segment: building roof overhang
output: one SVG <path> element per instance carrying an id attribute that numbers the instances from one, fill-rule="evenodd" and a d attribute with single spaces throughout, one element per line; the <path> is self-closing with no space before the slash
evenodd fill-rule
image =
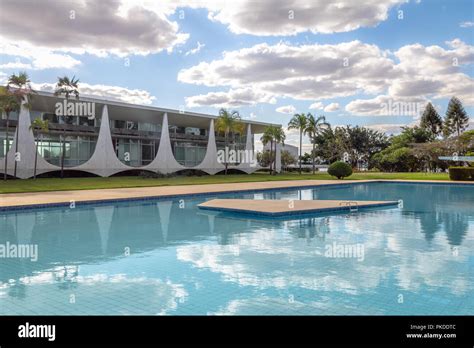
<path id="1" fill-rule="evenodd" d="M 215 119 L 219 116 L 180 110 L 162 108 L 154 106 L 133 104 L 112 100 L 81 95 L 77 101 L 74 97 L 69 98 L 69 102 L 94 102 L 96 107 L 95 114 L 100 116 L 103 106 L 107 104 L 110 119 L 118 120 L 144 122 L 161 124 L 164 114 L 167 113 L 169 124 L 174 126 L 183 127 L 193 127 L 207 129 L 211 119 Z M 30 102 L 32 105 L 32 110 L 55 113 L 56 103 L 64 101 L 64 97 L 55 96 L 52 92 L 39 91 L 33 97 Z M 271 125 L 270 123 L 252 121 L 242 119 L 243 124 L 252 124 L 252 133 L 263 133 L 265 128 Z"/>

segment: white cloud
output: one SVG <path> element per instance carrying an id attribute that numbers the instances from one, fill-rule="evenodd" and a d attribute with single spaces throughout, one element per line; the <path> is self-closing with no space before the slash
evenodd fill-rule
<path id="1" fill-rule="evenodd" d="M 0 46 L 0 54 L 8 56 L 16 57 L 14 62 L 10 62 L 1 65 L 2 68 L 9 69 L 28 69 L 39 70 L 52 68 L 71 69 L 76 67 L 81 64 L 81 62 L 67 54 L 60 53 L 56 53 L 51 49 L 35 46 L 23 41 L 14 42 L 12 41 L 4 40 Z M 21 62 L 20 58 L 28 61 L 27 63 Z"/>
<path id="2" fill-rule="evenodd" d="M 324 104 L 321 102 L 316 102 L 312 104 L 309 107 L 309 109 L 312 109 L 319 110 L 324 108 Z"/>
<path id="3" fill-rule="evenodd" d="M 292 105 L 287 105 L 285 106 L 277 107 L 275 111 L 280 113 L 289 114 L 294 114 L 296 112 L 296 108 Z"/>
<path id="4" fill-rule="evenodd" d="M 276 101 L 274 97 L 266 93 L 256 91 L 250 87 L 244 88 L 232 89 L 227 92 L 211 92 L 204 94 L 188 97 L 185 98 L 186 106 L 191 107 L 210 106 L 218 108 L 223 107 L 249 106 L 259 103 L 267 103 L 274 104 Z"/>
<path id="5" fill-rule="evenodd" d="M 67 1 L 45 0 L 40 2 L 5 0 L 1 0 L 0 22 L 2 23 L 2 41 L 13 42 L 23 42 L 45 50 L 49 50 L 53 54 L 57 52 L 82 54 L 87 53 L 103 56 L 109 54 L 123 56 L 132 54 L 145 55 L 166 50 L 170 51 L 176 46 L 186 41 L 189 35 L 179 32 L 178 24 L 169 20 L 167 16 L 173 9 L 162 7 L 150 8 L 139 2 L 133 3 L 114 0 L 71 0 Z"/>
<path id="6" fill-rule="evenodd" d="M 357 99 L 350 102 L 346 105 L 345 110 L 350 113 L 357 116 L 408 116 L 417 117 L 423 110 L 426 105 L 430 100 L 424 98 L 418 97 L 394 98 L 387 95 L 380 95 L 371 99 Z"/>
<path id="7" fill-rule="evenodd" d="M 277 97 L 285 97 L 303 100 L 317 100 L 354 95 L 359 92 L 372 93 L 382 91 L 387 88 L 390 78 L 395 78 L 394 63 L 377 46 L 365 44 L 358 41 L 353 41 L 334 45 L 308 45 L 296 46 L 280 43 L 275 45 L 259 44 L 252 47 L 224 53 L 222 58 L 209 62 L 202 62 L 190 68 L 181 70 L 178 75 L 178 81 L 192 84 L 210 86 L 228 86 L 232 88 L 239 88 L 250 87 L 254 90 Z M 343 66 L 346 58 L 349 62 L 349 67 Z"/>
<path id="8" fill-rule="evenodd" d="M 17 61 L 18 62 L 11 62 L 3 64 L 0 64 L 0 68 L 7 69 L 32 69 L 32 68 L 31 64 L 26 63 L 22 63 Z"/>
<path id="9" fill-rule="evenodd" d="M 185 56 L 192 55 L 193 55 L 197 53 L 204 47 L 205 47 L 205 44 L 201 44 L 198 40 L 196 47 L 190 50 L 185 53 Z"/>
<path id="10" fill-rule="evenodd" d="M 393 53 L 382 50 L 375 45 L 366 44 L 359 41 L 322 45 L 315 44 L 298 46 L 282 43 L 271 45 L 265 43 L 238 50 L 225 52 L 221 58 L 208 62 L 202 62 L 194 66 L 180 71 L 177 78 L 181 82 L 212 87 L 222 86 L 233 89 L 250 88 L 256 93 L 300 100 L 312 100 L 314 104 L 329 99 L 352 96 L 358 94 L 375 97 L 383 95 L 405 102 L 410 102 L 414 99 L 419 100 L 446 98 L 456 95 L 467 105 L 474 105 L 474 80 L 463 72 L 462 68 L 474 62 L 474 48 L 458 39 L 446 42 L 447 48 L 417 44 L 403 46 Z"/>
<path id="11" fill-rule="evenodd" d="M 226 1 L 213 1 L 185 0 L 180 3 L 196 8 L 203 7 L 208 9 L 210 19 L 225 24 L 233 33 L 266 36 L 281 36 L 294 35 L 304 32 L 323 33 L 346 32 L 363 27 L 372 27 L 387 19 L 389 10 L 393 7 L 408 1 L 406 0 L 360 0 L 356 2 L 351 0 L 340 0 L 336 3 L 325 0 L 314 0 L 310 1 L 300 0 L 279 0 L 265 1 L 241 0 L 232 2 Z"/>
<path id="12" fill-rule="evenodd" d="M 340 106 L 339 103 L 334 103 L 336 102 L 332 103 L 331 103 L 327 105 L 324 109 L 325 112 L 331 112 L 339 110 Z"/>
<path id="13" fill-rule="evenodd" d="M 474 22 L 472 21 L 464 21 L 466 22 L 462 22 L 458 25 L 462 28 L 469 28 L 474 26 Z"/>
<path id="14" fill-rule="evenodd" d="M 387 19 L 390 9 L 408 0 L 361 0 L 356 3 L 351 0 L 339 0 L 337 4 L 321 0 L 306 1 L 302 0 L 255 1 L 245 0 L 230 3 L 223 0 L 198 0 L 164 1 L 154 2 L 142 0 L 131 1 L 121 0 L 71 0 L 67 1 L 45 0 L 39 2 L 8 0 L 1 0 L 0 21 L 2 25 L 1 41 L 19 46 L 21 50 L 28 50 L 32 45 L 35 51 L 41 50 L 44 59 L 32 58 L 31 69 L 64 68 L 69 69 L 79 64 L 78 60 L 68 55 L 89 53 L 103 58 L 110 54 L 122 57 L 129 55 L 144 55 L 161 52 L 165 50 L 169 52 L 189 38 L 189 34 L 180 32 L 178 23 L 169 19 L 178 9 L 201 8 L 208 10 L 208 19 L 226 24 L 231 32 L 255 35 L 293 35 L 303 32 L 324 33 L 345 32 L 364 27 L 372 27 Z M 188 51 L 185 55 L 196 54 L 203 46 L 198 43 L 197 47 Z M 27 57 L 22 54 L 15 57 Z"/>
<path id="15" fill-rule="evenodd" d="M 151 105 L 156 98 L 147 91 L 138 89 L 128 89 L 123 87 L 98 84 L 96 85 L 92 85 L 80 82 L 79 84 L 80 96 L 91 96 L 120 101 L 128 103 L 146 105 Z M 54 92 L 55 88 L 55 84 L 49 83 L 32 83 L 32 87 L 36 90 L 48 91 L 49 92 Z"/>
<path id="16" fill-rule="evenodd" d="M 397 72 L 409 78 L 410 75 L 415 77 L 422 76 L 426 78 L 441 74 L 458 73 L 460 66 L 470 64 L 474 62 L 474 46 L 470 46 L 458 39 L 454 39 L 445 43 L 450 49 L 443 48 L 437 45 L 429 46 L 424 46 L 420 44 L 415 44 L 403 46 L 393 54 L 401 61 L 397 66 Z"/>
<path id="17" fill-rule="evenodd" d="M 403 46 L 394 53 L 400 62 L 393 69 L 398 72 L 391 82 L 386 95 L 380 95 L 371 99 L 359 99 L 351 101 L 346 107 L 346 111 L 359 115 L 384 115 L 384 106 L 390 103 L 394 106 L 397 104 L 409 106 L 410 104 L 417 103 L 424 107 L 429 100 L 434 99 L 450 98 L 455 95 L 466 105 L 474 105 L 474 79 L 461 71 L 461 67 L 474 63 L 474 46 L 468 45 L 457 38 L 446 42 L 449 50 L 436 45 L 432 46 L 425 46 L 417 44 Z M 393 109 L 392 115 L 403 115 L 404 113 L 398 113 Z"/>

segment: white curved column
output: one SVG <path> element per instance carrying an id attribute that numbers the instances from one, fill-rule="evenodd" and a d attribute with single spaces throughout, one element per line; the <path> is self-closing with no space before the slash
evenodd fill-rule
<path id="1" fill-rule="evenodd" d="M 25 179 L 33 176 L 36 150 L 36 146 L 33 132 L 30 128 L 31 124 L 30 114 L 29 110 L 25 106 L 23 101 L 21 107 L 19 115 L 17 129 L 14 135 L 12 145 L 7 154 L 8 158 L 8 167 L 6 170 L 9 175 L 13 176 L 14 173 L 15 159 L 18 158 L 17 165 L 17 178 Z M 38 154 L 37 159 L 37 174 L 58 170 L 60 168 L 47 162 L 42 156 Z M 5 173 L 4 162 L 4 156 L 0 161 L 0 172 Z M 18 151 L 16 151 L 16 140 L 18 136 Z M 18 156 L 14 155 L 17 153 L 19 154 Z"/>
<path id="2" fill-rule="evenodd" d="M 252 164 L 248 162 L 241 163 L 233 168 L 241 170 L 249 174 L 259 169 L 259 167 L 258 163 L 256 159 L 256 155 L 253 150 L 253 146 L 251 128 L 251 124 L 248 124 L 247 128 L 246 145 L 245 150 L 247 155 L 251 155 L 253 160 Z"/>
<path id="3" fill-rule="evenodd" d="M 201 170 L 209 174 L 213 175 L 225 168 L 224 164 L 218 162 L 217 151 L 217 147 L 215 137 L 214 124 L 214 120 L 211 120 L 210 123 L 208 141 L 205 157 L 201 163 L 193 168 L 194 169 Z"/>
<path id="4" fill-rule="evenodd" d="M 113 146 L 108 113 L 107 105 L 104 105 L 102 113 L 101 125 L 100 127 L 99 134 L 94 152 L 91 158 L 83 164 L 75 167 L 68 167 L 69 170 L 77 170 L 89 172 L 100 176 L 107 177 L 122 171 L 137 169 L 126 165 L 120 161 L 117 157 Z"/>
<path id="5" fill-rule="evenodd" d="M 165 113 L 163 117 L 162 129 L 161 134 L 158 152 L 154 160 L 149 164 L 143 167 L 140 167 L 140 169 L 153 171 L 155 172 L 157 171 L 163 174 L 167 174 L 175 172 L 187 168 L 177 162 L 173 154 L 171 144 L 169 133 L 168 120 L 167 113 Z"/>

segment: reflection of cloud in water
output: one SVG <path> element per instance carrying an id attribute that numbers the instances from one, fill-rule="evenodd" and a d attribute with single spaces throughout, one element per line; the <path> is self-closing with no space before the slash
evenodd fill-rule
<path id="1" fill-rule="evenodd" d="M 188 295 L 183 286 L 169 281 L 164 281 L 142 277 L 135 277 L 131 278 L 121 274 L 114 275 L 96 274 L 89 276 L 77 276 L 72 280 L 75 286 L 63 291 L 57 287 L 58 283 L 53 272 L 45 272 L 32 276 L 22 278 L 18 281 L 7 284 L 0 284 L 0 313 L 40 314 L 44 315 L 55 314 L 70 314 L 75 315 L 88 314 L 112 315 L 167 314 L 177 308 L 179 302 L 184 302 Z M 34 298 L 34 301 L 28 301 L 28 307 L 23 307 L 21 298 L 12 296 L 10 288 L 28 285 L 25 297 Z M 75 303 L 69 303 L 72 293 L 75 297 Z"/>
<path id="2" fill-rule="evenodd" d="M 318 315 L 339 314 L 344 315 L 359 314 L 360 310 L 355 306 L 348 305 L 347 303 L 331 303 L 329 298 L 323 298 L 320 302 L 314 301 L 301 302 L 294 300 L 290 302 L 288 298 L 279 298 L 263 296 L 254 298 L 231 300 L 225 307 L 214 313 L 208 314 L 221 315 L 254 315 L 257 313 L 260 315 L 280 315 L 284 313 L 287 315 Z M 383 310 L 379 310 L 375 308 L 366 309 L 367 313 L 372 315 L 383 314 Z"/>
<path id="3" fill-rule="evenodd" d="M 474 248 L 473 238 L 467 238 L 459 248 L 458 256 L 453 255 L 444 235 L 438 234 L 428 247 L 423 234 L 414 232 L 420 230 L 419 221 L 415 219 L 408 219 L 398 210 L 382 212 L 365 212 L 349 216 L 345 215 L 332 216 L 329 221 L 329 233 L 324 241 L 315 241 L 308 245 L 304 239 L 294 237 L 300 228 L 298 222 L 285 223 L 282 229 L 261 228 L 252 233 L 243 233 L 235 236 L 233 245 L 184 245 L 177 248 L 178 260 L 189 262 L 200 268 L 207 268 L 222 275 L 224 280 L 237 283 L 242 286 L 283 289 L 294 286 L 312 290 L 333 291 L 355 294 L 374 290 L 390 277 L 394 277 L 398 286 L 406 291 L 417 291 L 421 286 L 440 287 L 448 288 L 453 294 L 463 294 L 469 291 L 469 280 L 466 276 L 469 252 Z M 332 259 L 324 257 L 325 245 L 334 242 L 341 244 L 363 243 L 366 258 L 361 263 L 354 258 L 346 259 Z"/>

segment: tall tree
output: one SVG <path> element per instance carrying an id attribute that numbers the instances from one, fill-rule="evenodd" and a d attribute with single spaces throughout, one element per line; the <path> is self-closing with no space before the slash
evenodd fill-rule
<path id="1" fill-rule="evenodd" d="M 8 88 L 4 86 L 0 86 L 0 112 L 6 116 L 6 133 L 5 135 L 6 139 L 5 143 L 5 147 L 4 168 L 5 168 L 4 175 L 4 180 L 8 179 L 7 178 L 8 158 L 7 154 L 10 148 L 9 130 L 10 124 L 10 114 L 13 112 L 20 112 L 20 104 L 13 94 Z"/>
<path id="2" fill-rule="evenodd" d="M 442 128 L 443 124 L 442 119 L 434 107 L 430 102 L 426 106 L 424 111 L 421 117 L 420 123 L 420 127 L 426 129 L 430 130 L 434 135 L 439 135 L 442 130 Z"/>
<path id="3" fill-rule="evenodd" d="M 79 99 L 79 85 L 78 87 L 79 80 L 74 76 L 70 79 L 66 76 L 62 77 L 58 77 L 58 81 L 56 85 L 54 95 L 57 96 L 64 95 L 67 101 L 72 93 L 74 94 L 76 99 Z M 65 127 L 66 121 L 65 122 L 66 115 L 57 115 L 62 117 L 63 123 L 64 123 L 62 132 L 60 136 L 61 150 L 61 178 L 64 178 L 64 172 L 65 150 L 65 145 L 66 131 Z"/>
<path id="4" fill-rule="evenodd" d="M 299 164 L 299 172 L 301 175 L 302 171 L 302 139 L 305 128 L 306 130 L 307 122 L 307 115 L 303 113 L 299 113 L 301 114 L 295 114 L 289 122 L 288 125 L 288 130 L 295 129 L 299 130 L 300 140 L 299 151 L 300 149 Z"/>
<path id="5" fill-rule="evenodd" d="M 306 127 L 304 130 L 305 134 L 308 134 L 312 144 L 312 151 L 311 155 L 312 161 L 312 170 L 315 175 L 315 160 L 316 154 L 315 149 L 316 143 L 315 136 L 323 129 L 330 125 L 326 122 L 325 116 L 320 116 L 316 118 L 311 114 L 308 114 Z"/>
<path id="6" fill-rule="evenodd" d="M 446 137 L 448 137 L 455 132 L 458 137 L 467 127 L 469 122 L 469 117 L 466 112 L 460 100 L 456 97 L 452 97 L 448 105 L 447 111 L 445 117 L 443 132 Z"/>
<path id="7" fill-rule="evenodd" d="M 21 112 L 21 105 L 28 109 L 31 107 L 30 100 L 35 92 L 31 86 L 31 81 L 28 76 L 26 72 L 21 72 L 17 75 L 13 74 L 8 78 L 7 87 L 12 93 L 15 97 L 20 107 Z M 19 139 L 19 118 L 16 133 L 15 149 L 15 153 L 18 153 Z M 14 177 L 18 176 L 17 175 L 17 170 L 18 162 L 19 161 L 15 160 L 14 167 Z"/>
<path id="8" fill-rule="evenodd" d="M 79 99 L 80 92 L 79 91 L 79 79 L 75 78 L 75 76 L 74 76 L 70 79 L 69 77 L 65 76 L 63 77 L 58 77 L 58 81 L 56 85 L 55 93 L 53 93 L 57 96 L 62 95 L 64 95 L 67 100 L 71 96 L 69 95 L 74 94 L 76 99 Z"/>
<path id="9" fill-rule="evenodd" d="M 38 152 L 38 144 L 36 143 L 37 139 L 37 134 L 40 133 L 41 135 L 41 142 L 43 139 L 43 133 L 45 133 L 49 131 L 49 124 L 48 120 L 42 120 L 41 118 L 37 118 L 31 123 L 30 128 L 31 131 L 32 129 L 34 137 L 36 146 L 36 148 L 34 166 L 34 179 L 36 179 L 37 166 Z"/>
<path id="10" fill-rule="evenodd" d="M 223 108 L 220 108 L 219 115 L 216 121 L 216 131 L 219 132 L 224 133 L 225 141 L 225 153 L 227 154 L 228 143 L 230 134 L 234 134 L 243 131 L 243 126 L 240 115 L 238 111 L 229 111 Z M 225 175 L 227 175 L 228 169 L 228 160 L 226 157 L 225 162 Z"/>

